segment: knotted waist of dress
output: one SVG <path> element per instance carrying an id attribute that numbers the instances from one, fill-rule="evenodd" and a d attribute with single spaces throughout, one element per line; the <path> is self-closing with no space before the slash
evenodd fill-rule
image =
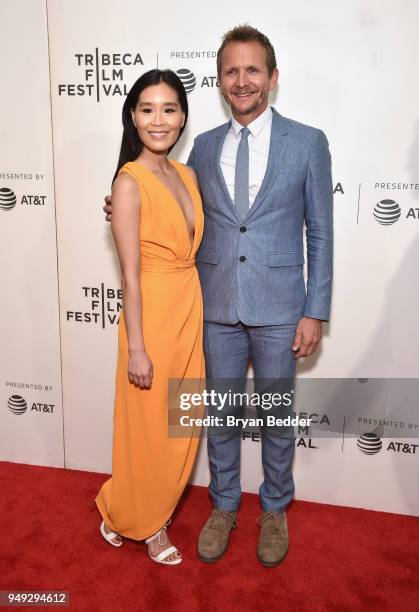
<path id="1" fill-rule="evenodd" d="M 142 255 L 141 258 L 141 263 L 140 272 L 147 272 L 170 273 L 182 272 L 195 267 L 195 258 L 185 259 L 168 260 L 161 258 L 153 258 Z"/>

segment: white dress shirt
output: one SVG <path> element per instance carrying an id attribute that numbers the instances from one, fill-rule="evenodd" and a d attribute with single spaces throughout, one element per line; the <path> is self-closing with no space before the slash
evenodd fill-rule
<path id="1" fill-rule="evenodd" d="M 250 131 L 248 136 L 249 152 L 249 195 L 250 207 L 253 203 L 261 186 L 266 171 L 269 153 L 272 119 L 272 110 L 269 105 L 266 110 L 247 126 Z M 238 147 L 241 137 L 240 131 L 243 127 L 232 116 L 230 128 L 225 138 L 222 149 L 220 161 L 221 169 L 231 198 L 234 203 L 235 166 Z"/>

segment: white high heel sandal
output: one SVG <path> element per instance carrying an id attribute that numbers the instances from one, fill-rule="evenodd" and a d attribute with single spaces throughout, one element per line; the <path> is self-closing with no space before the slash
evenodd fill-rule
<path id="1" fill-rule="evenodd" d="M 167 565 L 176 565 L 182 562 L 182 557 L 172 560 L 164 560 L 173 553 L 179 552 L 177 548 L 172 545 L 154 557 L 150 552 L 150 550 L 148 550 L 149 557 L 155 562 Z M 158 546 L 167 544 L 168 539 L 167 536 L 166 528 L 170 521 L 170 519 L 160 531 L 145 540 L 145 543 L 148 544 L 157 538 L 158 538 Z M 164 534 L 164 541 L 161 541 L 162 534 Z"/>
<path id="2" fill-rule="evenodd" d="M 122 544 L 122 537 L 119 543 L 112 540 L 116 536 L 120 537 L 119 534 L 115 533 L 116 532 L 111 531 L 108 533 L 106 533 L 104 528 L 105 524 L 103 520 L 100 526 L 100 532 L 106 541 L 112 545 L 116 547 L 120 547 Z"/>

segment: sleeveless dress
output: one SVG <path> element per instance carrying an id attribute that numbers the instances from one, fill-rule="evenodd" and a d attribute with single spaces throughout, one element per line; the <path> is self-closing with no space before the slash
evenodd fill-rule
<path id="1" fill-rule="evenodd" d="M 115 382 L 112 476 L 102 486 L 95 500 L 103 519 L 109 528 L 122 536 L 142 540 L 156 533 L 170 518 L 188 481 L 194 462 L 199 442 L 199 429 L 186 430 L 179 436 L 169 436 L 168 425 L 169 379 L 182 380 L 205 379 L 205 366 L 203 348 L 203 312 L 201 288 L 195 262 L 195 255 L 202 237 L 204 221 L 200 194 L 187 169 L 180 163 L 171 161 L 184 183 L 193 202 L 195 221 L 194 240 L 191 244 L 183 211 L 170 191 L 153 172 L 136 162 L 128 162 L 119 170 L 132 176 L 138 184 L 141 197 L 141 216 L 139 236 L 141 261 L 140 284 L 142 296 L 142 321 L 145 347 L 153 365 L 153 381 L 150 389 L 141 389 L 130 382 L 128 376 L 128 342 L 123 309 L 120 317 L 118 329 L 118 352 Z"/>

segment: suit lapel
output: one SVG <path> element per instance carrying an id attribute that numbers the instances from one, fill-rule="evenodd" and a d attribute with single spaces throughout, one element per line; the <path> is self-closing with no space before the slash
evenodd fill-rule
<path id="1" fill-rule="evenodd" d="M 223 195 L 223 201 L 227 204 L 229 209 L 234 216 L 235 220 L 239 221 L 235 207 L 227 187 L 220 163 L 221 153 L 225 138 L 230 128 L 231 121 L 220 127 L 220 130 L 213 142 L 213 147 L 211 155 L 212 165 L 212 176 L 216 177 L 218 185 Z"/>
<path id="2" fill-rule="evenodd" d="M 282 163 L 286 147 L 288 128 L 287 121 L 272 107 L 273 114 L 268 161 L 266 171 L 261 185 L 254 202 L 244 220 L 249 219 L 259 207 L 263 201 L 265 194 L 269 192 L 273 184 L 277 180 L 283 165 Z"/>

